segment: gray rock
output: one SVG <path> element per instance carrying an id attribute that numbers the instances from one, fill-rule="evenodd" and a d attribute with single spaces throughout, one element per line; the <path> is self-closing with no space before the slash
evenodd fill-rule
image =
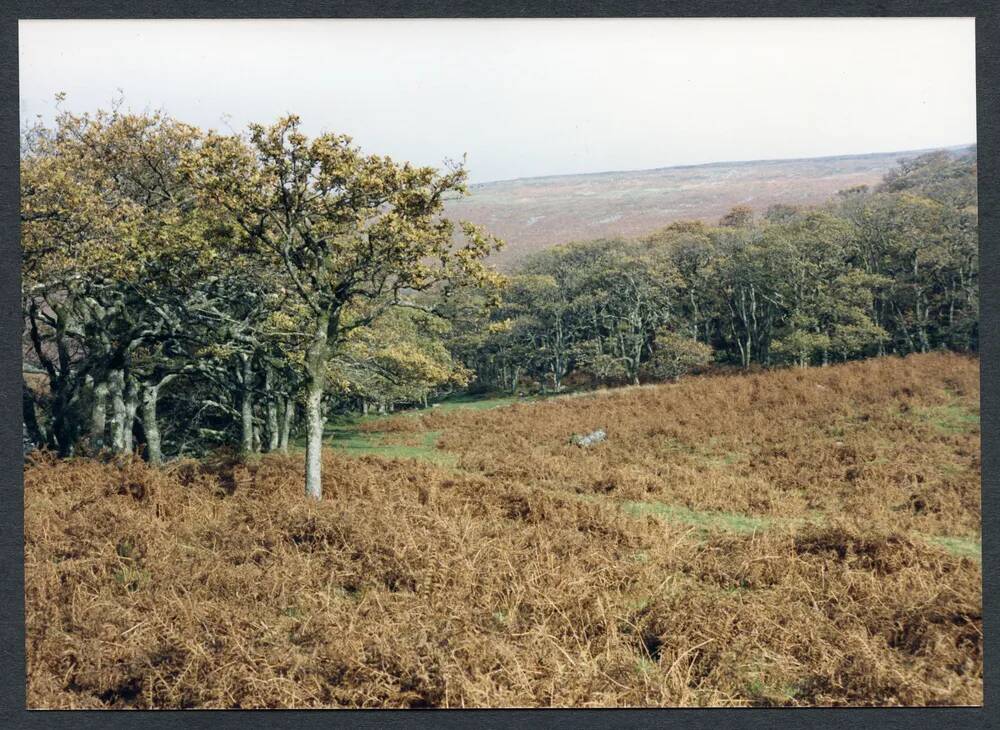
<path id="1" fill-rule="evenodd" d="M 605 440 L 607 436 L 606 432 L 602 429 L 599 429 L 585 436 L 582 436 L 575 434 L 571 437 L 571 442 L 576 445 L 585 448 Z"/>

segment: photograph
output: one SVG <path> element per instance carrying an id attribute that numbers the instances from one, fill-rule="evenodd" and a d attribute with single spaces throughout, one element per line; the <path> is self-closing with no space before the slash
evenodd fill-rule
<path id="1" fill-rule="evenodd" d="M 984 669 L 976 17 L 605 18 L 19 19 L 16 33 L 21 312 L 10 341 L 21 355 L 24 670 L 27 710 L 983 707 Z"/>

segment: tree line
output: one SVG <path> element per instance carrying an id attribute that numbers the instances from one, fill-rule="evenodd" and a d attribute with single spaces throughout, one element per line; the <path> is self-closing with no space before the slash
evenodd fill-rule
<path id="1" fill-rule="evenodd" d="M 978 346 L 978 248 L 975 150 L 962 153 L 936 152 L 901 162 L 878 186 L 849 188 L 820 207 L 771 206 L 759 217 L 747 206 L 737 206 L 714 226 L 699 222 L 677 222 L 639 241 L 605 240 L 556 246 L 530 256 L 511 277 L 500 304 L 485 321 L 470 320 L 451 337 L 452 350 L 475 371 L 478 383 L 512 392 L 529 385 L 558 392 L 571 374 L 598 383 L 634 383 L 675 377 L 713 362 L 743 366 L 813 365 L 879 355 L 924 352 L 937 348 L 974 352 Z"/>
<path id="2" fill-rule="evenodd" d="M 305 136 L 295 115 L 232 134 L 206 132 L 159 113 L 132 114 L 113 109 L 92 114 L 61 112 L 51 127 L 39 123 L 23 134 L 20 172 L 24 367 L 23 407 L 25 439 L 62 455 L 139 452 L 152 463 L 230 445 L 244 453 L 287 450 L 296 440 L 306 442 L 306 493 L 321 497 L 321 446 L 325 421 L 333 412 L 381 410 L 422 403 L 468 386 L 512 391 L 531 388 L 559 391 L 573 377 L 600 384 L 669 379 L 713 362 L 743 365 L 814 364 L 878 354 L 977 347 L 978 307 L 975 155 L 941 152 L 904 162 L 877 187 L 848 190 L 818 209 L 773 206 L 760 217 L 740 206 L 715 225 L 679 222 L 641 240 L 588 242 L 554 247 L 533 255 L 506 278 L 492 270 L 485 259 L 502 243 L 475 225 L 445 218 L 445 201 L 466 192 L 464 167 L 448 161 L 438 170 L 366 154 L 345 135 Z"/>
<path id="3" fill-rule="evenodd" d="M 441 215 L 446 197 L 465 193 L 465 169 L 453 162 L 438 170 L 362 153 L 347 135 L 323 134 L 309 140 L 295 115 L 268 125 L 251 125 L 246 134 L 207 133 L 161 114 L 130 114 L 114 110 L 85 116 L 62 112 L 52 128 L 39 124 L 24 134 L 21 164 L 24 335 L 26 371 L 23 397 L 25 438 L 63 454 L 142 451 L 150 462 L 235 442 L 243 452 L 287 449 L 293 428 L 306 431 L 306 493 L 321 497 L 321 447 L 325 416 L 332 403 L 347 397 L 364 401 L 426 397 L 431 390 L 465 384 L 469 373 L 450 356 L 437 335 L 444 320 L 417 295 L 433 290 L 441 297 L 461 288 L 492 288 L 501 280 L 482 261 L 500 243 L 472 224 L 452 222 Z"/>

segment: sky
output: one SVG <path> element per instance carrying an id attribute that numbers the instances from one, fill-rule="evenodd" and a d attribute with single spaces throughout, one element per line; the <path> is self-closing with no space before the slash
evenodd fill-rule
<path id="1" fill-rule="evenodd" d="M 974 20 L 961 18 L 841 19 L 747 19 L 175 20 L 47 20 L 19 21 L 21 124 L 54 118 L 56 92 L 66 93 L 62 107 L 78 113 L 108 107 L 118 95 L 134 111 L 158 109 L 186 122 L 225 131 L 296 112 L 310 135 L 327 131 L 350 134 L 364 151 L 433 166 L 465 154 L 471 182 L 549 175 L 640 169 L 724 161 L 791 158 L 922 149 L 976 142 Z"/>

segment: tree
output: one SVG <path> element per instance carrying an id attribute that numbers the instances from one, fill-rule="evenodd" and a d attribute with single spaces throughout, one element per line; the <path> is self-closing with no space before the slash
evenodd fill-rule
<path id="1" fill-rule="evenodd" d="M 367 412 L 367 404 L 376 404 L 383 412 L 398 404 L 426 404 L 430 395 L 439 390 L 449 390 L 467 385 L 472 373 L 452 357 L 444 343 L 450 326 L 446 319 L 415 309 L 396 307 L 368 326 L 353 330 L 340 350 L 335 353 L 329 369 L 329 381 L 335 385 L 331 397 L 339 396 L 352 401 L 361 400 L 363 411 Z"/>
<path id="2" fill-rule="evenodd" d="M 47 373 L 50 393 L 51 443 L 63 456 L 71 453 L 90 416 L 92 442 L 99 448 L 107 443 L 116 451 L 131 451 L 131 436 L 141 385 L 130 364 L 138 348 L 158 347 L 175 335 L 183 292 L 213 260 L 212 242 L 205 236 L 204 219 L 195 219 L 179 171 L 181 159 L 199 143 L 199 130 L 159 114 L 123 114 L 116 110 L 89 115 L 59 114 L 54 130 L 38 125 L 27 133 L 21 162 L 24 313 L 32 357 Z M 107 399 L 111 404 L 110 441 L 105 440 Z"/>
<path id="3" fill-rule="evenodd" d="M 660 380 L 676 380 L 690 372 L 706 366 L 711 362 L 713 351 L 711 347 L 696 340 L 666 329 L 661 329 L 656 334 L 652 354 L 643 366 L 643 371 L 648 377 Z"/>
<path id="4" fill-rule="evenodd" d="M 746 205 L 736 205 L 727 214 L 720 219 L 719 225 L 723 227 L 736 228 L 743 228 L 752 225 L 753 221 L 753 212 L 752 208 Z"/>
<path id="5" fill-rule="evenodd" d="M 781 290 L 788 261 L 783 248 L 775 245 L 774 239 L 767 237 L 762 229 L 735 228 L 722 230 L 716 242 L 721 255 L 717 268 L 721 297 L 726 309 L 725 326 L 730 344 L 735 344 L 740 362 L 745 369 L 753 362 L 769 364 L 770 347 L 774 329 L 783 313 L 785 305 Z"/>
<path id="6" fill-rule="evenodd" d="M 386 157 L 363 155 L 347 135 L 323 134 L 310 141 L 300 130 L 300 119 L 291 115 L 270 126 L 252 125 L 249 142 L 237 136 L 209 135 L 189 173 L 206 206 L 226 210 L 241 230 L 247 249 L 270 265 L 305 306 L 308 337 L 304 367 L 307 434 L 306 494 L 321 499 L 322 400 L 325 393 L 328 361 L 352 330 L 372 323 L 391 306 L 406 306 L 405 292 L 426 291 L 434 286 L 488 283 L 494 277 L 481 261 L 498 243 L 471 224 L 461 224 L 466 241 L 459 247 L 453 246 L 454 223 L 441 217 L 445 195 L 464 192 L 465 170 L 454 164 L 442 174 L 433 168 L 399 165 Z M 361 313 L 347 320 L 343 316 L 353 305 Z"/>
<path id="7" fill-rule="evenodd" d="M 862 352 L 882 339 L 886 333 L 870 319 L 871 304 L 875 288 L 884 283 L 882 279 L 858 269 L 851 263 L 855 249 L 849 223 L 824 211 L 810 211 L 783 223 L 769 227 L 766 237 L 784 262 L 777 297 L 783 308 L 772 349 L 775 354 L 790 359 L 804 367 L 815 357 L 820 357 L 823 364 L 829 362 L 831 351 L 846 357 Z"/>
<path id="8" fill-rule="evenodd" d="M 575 313 L 572 288 L 562 285 L 552 274 L 523 274 L 510 278 L 500 315 L 510 321 L 511 345 L 516 345 L 519 339 L 522 346 L 520 369 L 528 370 L 544 384 L 548 381 L 556 393 L 562 391 L 562 380 L 569 371 L 571 363 L 571 350 L 574 339 Z M 512 390 L 518 376 L 513 376 Z"/>
<path id="9" fill-rule="evenodd" d="M 669 257 L 678 272 L 679 284 L 677 300 L 679 320 L 685 324 L 692 338 L 710 343 L 719 314 L 720 298 L 717 284 L 719 274 L 717 270 L 720 255 L 710 229 L 700 222 L 680 222 L 671 225 L 650 237 L 650 244 L 662 247 L 662 255 Z"/>
<path id="10" fill-rule="evenodd" d="M 628 380 L 635 384 L 639 383 L 639 370 L 643 361 L 652 351 L 652 343 L 656 329 L 671 321 L 676 295 L 680 282 L 672 262 L 667 258 L 639 248 L 624 247 L 621 251 L 611 252 L 601 257 L 589 281 L 589 286 L 602 292 L 603 301 L 599 316 L 604 328 L 604 352 L 618 358 L 623 366 Z"/>
<path id="11" fill-rule="evenodd" d="M 583 372 L 590 375 L 593 381 L 607 384 L 624 381 L 628 378 L 629 374 L 626 364 L 621 358 L 604 351 L 601 341 L 596 339 L 592 339 L 579 342 L 574 345 L 573 352 L 577 367 Z"/>

